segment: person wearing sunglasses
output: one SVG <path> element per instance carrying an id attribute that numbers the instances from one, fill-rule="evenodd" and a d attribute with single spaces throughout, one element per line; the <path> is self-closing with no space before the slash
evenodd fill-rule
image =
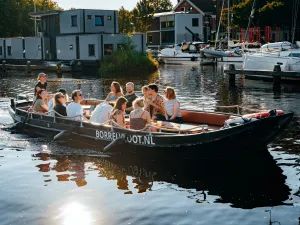
<path id="1" fill-rule="evenodd" d="M 65 104 L 66 100 L 65 94 L 64 96 L 61 92 L 59 92 L 55 94 L 54 99 L 54 105 L 53 110 L 54 110 L 56 114 L 55 116 L 58 117 L 63 116 L 67 116 L 66 108 L 64 104 Z"/>
<path id="2" fill-rule="evenodd" d="M 49 100 L 48 105 L 49 115 L 52 116 L 54 116 L 54 111 L 53 113 L 54 105 L 54 97 L 56 96 L 54 96 Z M 66 90 L 62 88 L 60 88 L 57 92 L 63 93 L 61 94 L 65 96 L 65 100 L 63 104 L 66 108 L 66 102 L 70 101 L 69 100 L 67 93 L 66 95 Z M 48 96 L 49 98 L 49 95 Z"/>
<path id="3" fill-rule="evenodd" d="M 73 117 L 69 119 L 80 121 L 81 121 L 83 117 L 83 108 L 81 104 L 80 104 L 83 99 L 82 92 L 79 90 L 74 90 L 71 95 L 73 101 L 69 104 L 66 111 L 67 111 L 67 116 L 69 117 Z"/>

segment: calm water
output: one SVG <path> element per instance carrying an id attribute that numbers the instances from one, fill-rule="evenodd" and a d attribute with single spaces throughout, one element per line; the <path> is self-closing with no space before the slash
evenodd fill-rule
<path id="1" fill-rule="evenodd" d="M 164 162 L 148 160 L 142 162 L 128 159 L 112 159 L 90 149 L 78 149 L 61 146 L 54 142 L 38 138 L 30 138 L 26 135 L 12 134 L 0 129 L 0 224 L 173 224 L 267 224 L 276 221 L 286 225 L 298 224 L 300 213 L 300 136 L 299 132 L 300 120 L 296 117 L 289 129 L 275 142 L 269 146 L 270 155 L 237 160 L 229 159 L 200 159 L 187 162 L 183 160 Z M 212 111 L 219 110 L 218 106 L 239 104 L 243 111 L 247 112 L 253 109 L 268 109 L 277 108 L 295 112 L 299 117 L 300 95 L 299 85 L 282 85 L 281 91 L 273 92 L 272 83 L 247 80 L 238 75 L 234 87 L 228 85 L 228 78 L 222 74 L 219 67 L 201 67 L 193 64 L 185 66 L 164 66 L 158 73 L 147 76 L 125 74 L 117 80 L 123 85 L 128 81 L 134 81 L 137 90 L 149 82 L 156 82 L 163 88 L 169 85 L 174 87 L 183 106 L 201 108 Z M 49 90 L 54 91 L 62 87 L 69 93 L 79 87 L 83 90 L 85 97 L 103 98 L 108 92 L 109 85 L 113 79 L 108 79 L 85 75 L 83 80 L 79 76 L 65 75 L 59 79 L 55 74 L 49 77 Z M 8 99 L 19 93 L 32 93 L 36 76 L 28 76 L 17 74 L 12 74 L 0 78 L 0 126 L 11 123 L 7 110 Z M 236 113 L 236 108 L 228 110 Z"/>

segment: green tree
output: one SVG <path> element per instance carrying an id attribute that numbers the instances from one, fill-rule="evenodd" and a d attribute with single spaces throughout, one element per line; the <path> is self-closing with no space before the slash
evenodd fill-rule
<path id="1" fill-rule="evenodd" d="M 0 32 L 1 36 L 5 37 L 24 36 L 30 36 L 34 35 L 34 21 L 30 19 L 29 14 L 34 11 L 34 3 L 36 1 L 37 11 L 60 9 L 56 2 L 49 0 L 0 0 Z"/>
<path id="2" fill-rule="evenodd" d="M 137 2 L 136 7 L 129 12 L 122 7 L 119 10 L 119 20 L 120 32 L 123 33 L 129 33 L 133 31 L 138 32 L 146 32 L 151 25 L 151 24 L 153 20 L 153 14 L 155 13 L 171 11 L 173 7 L 171 2 L 169 1 L 171 0 L 139 0 L 139 2 Z"/>
<path id="3" fill-rule="evenodd" d="M 255 11 L 251 26 L 261 26 L 261 27 L 269 25 L 269 26 L 280 25 L 278 26 L 286 25 L 290 25 L 292 21 L 291 17 L 287 17 L 287 15 L 292 15 L 293 9 L 293 0 L 256 0 L 254 9 Z M 246 0 L 238 4 L 234 5 L 230 8 L 230 12 L 233 16 L 233 17 L 230 23 L 231 28 L 238 28 L 242 27 L 246 28 L 248 24 L 249 17 L 252 9 L 253 1 L 255 0 Z M 221 24 L 227 27 L 227 15 L 228 9 L 224 8 L 222 13 Z"/>
<path id="4" fill-rule="evenodd" d="M 127 34 L 132 33 L 134 30 L 133 22 L 132 20 L 132 16 L 131 12 L 127 10 L 122 6 L 119 10 L 118 14 L 119 28 L 120 33 Z"/>

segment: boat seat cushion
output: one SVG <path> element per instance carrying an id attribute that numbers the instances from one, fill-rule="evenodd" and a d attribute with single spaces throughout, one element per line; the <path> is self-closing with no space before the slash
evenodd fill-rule
<path id="1" fill-rule="evenodd" d="M 184 122 L 202 124 L 206 124 L 210 125 L 223 126 L 225 120 L 229 119 L 229 115 L 220 114 L 216 113 L 206 112 L 199 112 L 195 111 L 181 110 L 182 116 L 182 118 Z"/>

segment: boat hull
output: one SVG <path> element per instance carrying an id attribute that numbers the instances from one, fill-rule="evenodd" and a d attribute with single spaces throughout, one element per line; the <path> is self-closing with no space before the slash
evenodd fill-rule
<path id="1" fill-rule="evenodd" d="M 261 70 L 273 70 L 275 65 L 281 64 L 281 71 L 291 71 L 300 72 L 300 58 L 298 57 L 281 57 L 277 55 L 273 54 L 256 54 L 250 55 L 252 54 L 246 54 L 243 64 L 243 69 L 254 70 L 258 68 Z"/>
<path id="2" fill-rule="evenodd" d="M 95 125 L 78 121 L 74 121 L 42 115 L 30 114 L 22 110 L 14 110 L 9 106 L 9 112 L 14 121 L 20 123 L 25 127 L 22 129 L 30 135 L 45 136 L 52 138 L 56 135 L 64 131 L 69 131 L 68 135 L 63 136 L 62 140 L 70 144 L 75 144 L 76 147 L 92 147 L 103 151 L 103 147 L 118 139 L 121 143 L 116 143 L 109 151 L 116 152 L 140 154 L 144 156 L 149 155 L 177 156 L 181 154 L 191 157 L 196 155 L 207 156 L 218 154 L 220 156 L 227 156 L 233 153 L 241 152 L 250 150 L 255 152 L 255 148 L 251 148 L 256 145 L 265 145 L 278 135 L 292 119 L 294 113 L 290 113 L 266 118 L 229 128 L 208 132 L 193 134 L 187 134 L 161 133 L 157 132 L 153 133 L 149 131 L 144 132 L 114 127 L 107 125 Z"/>

